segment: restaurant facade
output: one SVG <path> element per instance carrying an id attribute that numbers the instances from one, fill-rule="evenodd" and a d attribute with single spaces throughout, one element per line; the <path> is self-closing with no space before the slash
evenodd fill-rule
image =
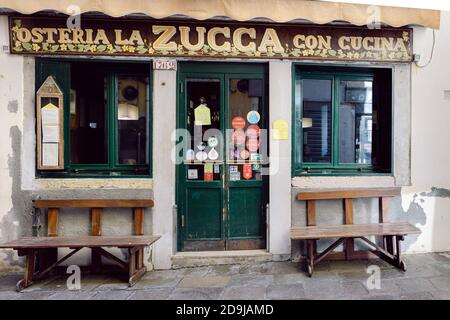
<path id="1" fill-rule="evenodd" d="M 437 11 L 367 6 L 317 1 L 279 1 L 275 7 L 270 1 L 214 1 L 142 1 L 132 5 L 119 1 L 81 1 L 73 7 L 70 1 L 44 1 L 26 5 L 0 0 L 0 89 L 2 142 L 0 156 L 0 242 L 42 234 L 47 221 L 32 209 L 32 199 L 153 199 L 156 206 L 146 213 L 145 233 L 162 236 L 146 254 L 146 264 L 157 269 L 244 261 L 299 260 L 304 253 L 303 243 L 290 241 L 289 229 L 306 224 L 306 205 L 295 198 L 298 191 L 402 187 L 402 196 L 393 200 L 389 212 L 392 220 L 406 220 L 421 228 L 422 235 L 409 237 L 403 248 L 408 252 L 450 251 L 449 216 L 444 212 L 450 208 L 449 151 L 443 140 L 450 134 L 444 115 L 449 113 L 450 89 L 441 78 L 450 69 L 443 41 L 450 30 L 449 15 Z M 90 218 L 74 209 L 61 210 L 59 235 L 88 235 Z M 103 216 L 103 234 L 129 235 L 131 217 L 112 210 Z M 328 201 L 318 204 L 317 224 L 342 224 L 342 202 Z M 355 223 L 370 223 L 378 219 L 378 202 L 371 199 L 354 201 Z M 0 251 L 0 270 L 20 268 L 22 261 L 10 251 Z"/>

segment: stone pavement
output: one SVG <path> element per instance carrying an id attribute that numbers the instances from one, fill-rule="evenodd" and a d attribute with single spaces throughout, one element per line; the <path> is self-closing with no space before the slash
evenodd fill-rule
<path id="1" fill-rule="evenodd" d="M 404 299 L 450 299 L 450 254 L 429 253 L 431 254 L 404 255 L 408 270 L 405 274 L 379 260 L 344 262 L 324 262 L 318 266 L 313 278 L 309 278 L 298 263 L 284 262 L 270 262 L 247 265 L 226 265 L 148 272 L 138 284 L 132 288 L 128 288 L 127 284 L 115 278 L 106 276 L 84 275 L 81 281 L 81 291 L 68 291 L 66 284 L 66 276 L 56 276 L 36 284 L 20 293 L 14 292 L 15 284 L 20 278 L 21 274 L 0 274 L 0 300 L 29 299 L 45 299 L 58 300 L 75 299 L 80 300 L 89 299 L 98 300 L 147 299 L 151 300 L 158 299 L 192 300 L 201 299 L 329 299 L 387 299 L 391 300 Z M 370 276 L 367 272 L 367 267 L 373 265 L 379 266 L 381 273 L 380 289 L 368 290 L 367 281 Z"/>

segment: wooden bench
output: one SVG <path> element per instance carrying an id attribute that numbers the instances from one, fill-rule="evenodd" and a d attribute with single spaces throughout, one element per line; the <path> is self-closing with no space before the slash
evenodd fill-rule
<path id="1" fill-rule="evenodd" d="M 96 272 L 101 269 L 101 256 L 114 262 L 122 269 L 126 271 L 129 285 L 132 286 L 147 272 L 143 262 L 144 254 L 144 248 L 150 246 L 160 238 L 159 236 L 144 235 L 144 214 L 145 208 L 152 208 L 154 204 L 152 200 L 36 200 L 32 202 L 35 209 L 47 209 L 47 237 L 32 237 L 22 238 L 5 244 L 1 244 L 0 248 L 11 248 L 18 251 L 18 256 L 26 256 L 26 262 L 24 278 L 17 283 L 16 288 L 19 291 L 31 285 L 33 281 L 41 279 L 51 271 L 83 248 L 91 248 L 91 269 Z M 90 209 L 91 217 L 91 236 L 59 237 L 58 233 L 59 211 L 63 208 Z M 134 235 L 128 236 L 102 236 L 102 213 L 104 208 L 129 208 L 133 210 L 134 220 Z M 113 247 L 127 249 L 129 254 L 129 261 L 124 261 L 104 249 Z M 71 252 L 58 260 L 57 253 L 57 248 L 71 248 Z"/>
<path id="2" fill-rule="evenodd" d="M 344 252 L 334 258 L 348 260 L 369 258 L 371 253 L 396 267 L 406 271 L 406 267 L 401 258 L 401 247 L 400 242 L 404 240 L 404 236 L 411 234 L 419 234 L 420 230 L 408 223 L 392 223 L 388 222 L 389 203 L 391 198 L 400 196 L 400 188 L 380 189 L 338 190 L 300 192 L 297 196 L 297 200 L 306 201 L 307 215 L 307 226 L 292 228 L 290 234 L 291 240 L 305 240 L 307 245 L 307 273 L 312 277 L 314 266 L 326 258 L 340 245 L 344 243 Z M 344 210 L 344 225 L 332 226 L 316 226 L 316 201 L 342 199 Z M 379 198 L 379 223 L 373 224 L 353 224 L 353 200 L 358 198 Z M 339 239 L 318 255 L 317 251 L 317 240 L 324 239 L 335 239 Z M 367 252 L 354 250 L 354 239 L 360 239 L 374 249 Z M 382 237 L 382 242 L 381 246 L 369 240 L 369 236 Z"/>

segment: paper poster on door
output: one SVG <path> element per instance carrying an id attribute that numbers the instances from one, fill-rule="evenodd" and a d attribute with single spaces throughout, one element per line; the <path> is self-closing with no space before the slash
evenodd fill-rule
<path id="1" fill-rule="evenodd" d="M 277 119 L 279 120 L 274 121 L 272 125 L 273 133 L 273 139 L 276 140 L 288 140 L 289 138 L 289 132 L 288 125 L 287 121 L 286 121 L 282 119 Z"/>
<path id="2" fill-rule="evenodd" d="M 209 108 L 207 106 L 205 98 L 202 97 L 200 100 L 201 104 L 194 109 L 194 115 L 195 119 L 194 122 L 196 126 L 202 126 L 211 125 L 211 112 Z"/>

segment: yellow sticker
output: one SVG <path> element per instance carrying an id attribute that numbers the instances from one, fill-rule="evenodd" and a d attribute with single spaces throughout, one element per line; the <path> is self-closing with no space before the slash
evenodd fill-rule
<path id="1" fill-rule="evenodd" d="M 288 125 L 287 121 L 286 121 L 282 119 L 278 119 L 272 123 L 273 135 L 273 139 L 276 140 L 288 140 L 289 138 L 289 132 Z"/>
<path id="2" fill-rule="evenodd" d="M 211 125 L 211 118 L 210 109 L 204 104 L 200 104 L 199 106 L 195 108 L 194 112 L 195 120 L 194 124 L 198 126 Z"/>

